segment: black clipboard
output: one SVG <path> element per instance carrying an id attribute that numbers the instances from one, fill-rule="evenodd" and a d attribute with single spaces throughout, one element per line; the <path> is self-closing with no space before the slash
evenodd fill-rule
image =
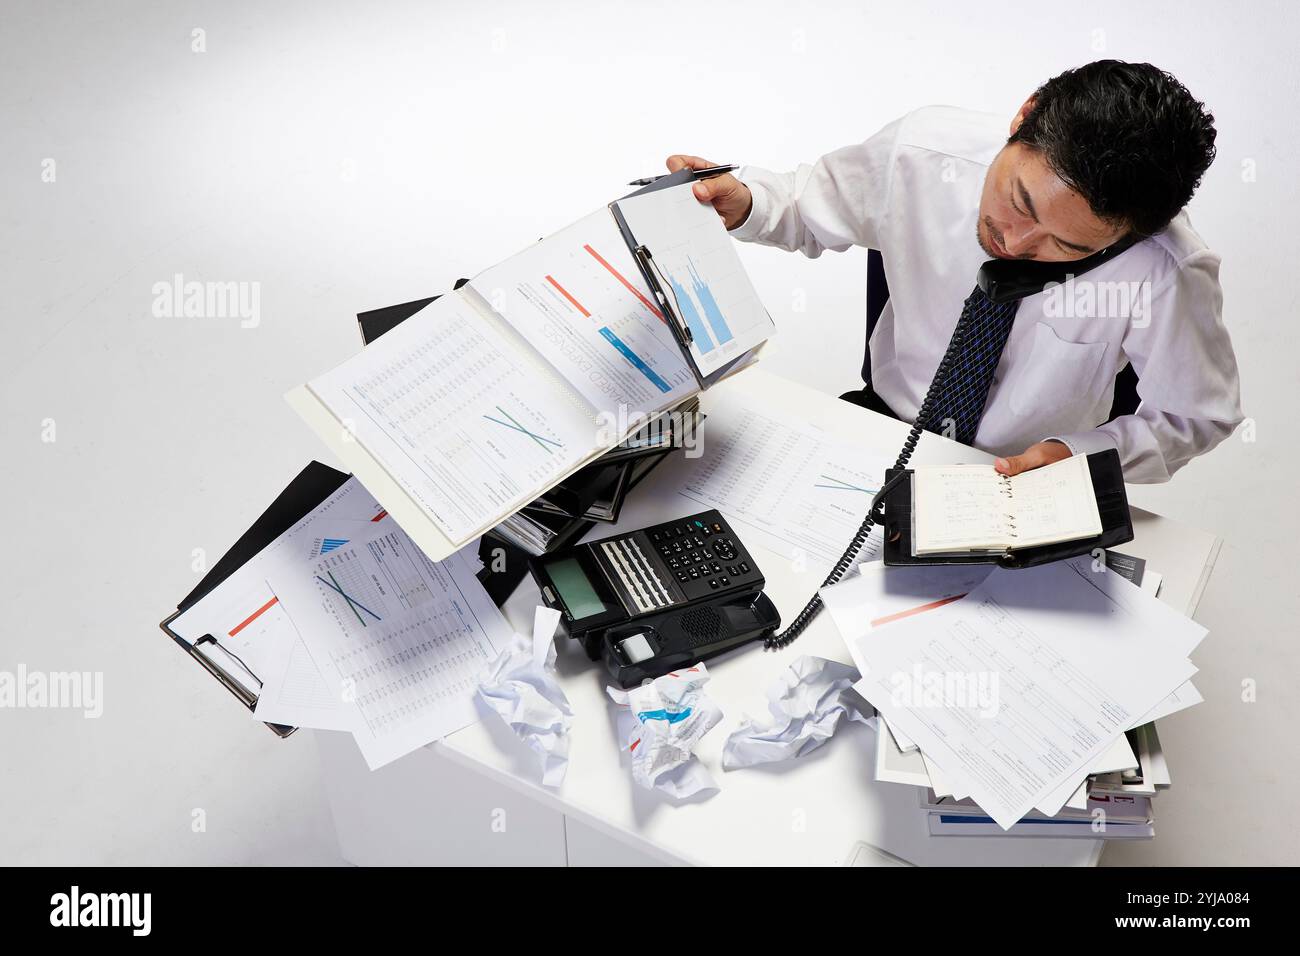
<path id="1" fill-rule="evenodd" d="M 349 479 L 350 475 L 313 460 L 298 474 L 179 604 L 176 610 L 160 623 L 161 629 L 252 712 L 258 699 L 226 667 L 199 649 L 209 644 L 221 647 L 213 635 L 205 635 L 192 645 L 171 629 L 170 625 L 177 617 L 209 593 L 281 535 L 313 510 Z M 267 723 L 269 729 L 282 738 L 291 735 L 297 728 Z M 260 683 L 260 679 L 231 654 L 226 652 L 231 661 Z"/>
<path id="2" fill-rule="evenodd" d="M 999 554 L 957 555 L 928 555 L 916 556 L 912 554 L 912 469 L 904 470 L 905 478 L 887 492 L 883 500 L 884 511 L 882 559 L 886 566 L 992 564 L 1011 569 L 1023 569 L 1090 553 L 1097 549 L 1105 550 L 1132 541 L 1134 534 L 1119 455 L 1114 448 L 1086 456 L 1102 527 L 1102 533 L 1090 538 L 1007 551 Z M 886 471 L 886 482 L 898 474 L 893 468 Z"/>
<path id="3" fill-rule="evenodd" d="M 636 262 L 644 283 L 651 292 L 670 330 L 699 386 L 706 389 L 726 376 L 753 354 L 753 350 L 743 353 L 708 375 L 701 374 L 691 351 L 693 336 L 676 302 L 676 295 L 667 288 L 654 261 L 653 250 L 637 240 L 615 200 L 608 207 L 628 248 Z M 625 199 L 699 180 L 693 169 L 684 168 L 662 177 L 621 198 Z"/>

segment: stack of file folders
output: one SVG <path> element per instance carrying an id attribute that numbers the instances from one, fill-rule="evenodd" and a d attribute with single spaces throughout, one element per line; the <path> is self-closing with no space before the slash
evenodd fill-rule
<path id="1" fill-rule="evenodd" d="M 616 522 L 630 490 L 678 447 L 690 451 L 700 418 L 696 394 L 750 365 L 775 329 L 719 220 L 692 193 L 693 172 L 679 171 L 604 207 L 441 295 L 357 314 L 366 349 L 287 393 L 285 399 L 348 470 L 310 462 L 160 625 L 169 637 L 281 737 L 300 727 L 350 732 L 372 770 L 476 721 L 482 664 L 499 656 L 515 635 L 500 607 L 527 573 L 528 558 L 575 541 L 601 521 Z M 663 290 L 673 275 L 696 289 L 690 303 Z"/>
<path id="2" fill-rule="evenodd" d="M 575 530 L 584 523 L 590 529 L 592 522 L 616 522 L 627 493 L 675 449 L 692 440 L 700 420 L 698 398 L 693 396 L 655 418 L 592 464 L 579 470 L 503 521 L 488 533 L 535 556 L 563 546 L 581 534 Z"/>
<path id="3" fill-rule="evenodd" d="M 697 435 L 696 430 L 704 417 L 698 410 L 698 398 L 693 396 L 653 420 L 589 466 L 581 469 L 483 535 L 478 546 L 483 567 L 478 577 L 494 601 L 501 606 L 527 574 L 528 557 L 563 548 L 578 541 L 599 522 L 616 522 L 627 494 L 674 450 L 683 447 Z"/>
<path id="4" fill-rule="evenodd" d="M 1011 836 L 1076 837 L 1107 840 L 1148 839 L 1154 836 L 1154 798 L 1170 786 L 1171 780 L 1156 730 L 1154 721 L 1127 732 L 1126 738 L 1133 757 L 1120 760 L 1132 766 L 1110 772 L 1090 774 L 1085 788 L 1053 817 L 1037 811 L 1030 813 L 1005 832 L 969 798 L 959 800 L 949 796 L 938 796 L 932 788 L 922 788 L 920 799 L 922 808 L 928 812 L 929 833 L 933 836 Z"/>

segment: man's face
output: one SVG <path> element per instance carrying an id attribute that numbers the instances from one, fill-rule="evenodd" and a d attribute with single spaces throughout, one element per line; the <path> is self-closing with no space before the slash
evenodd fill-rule
<path id="1" fill-rule="evenodd" d="M 1081 195 L 1069 187 L 1055 174 L 1039 151 L 1019 143 L 1011 143 L 1001 150 L 988 170 L 981 195 L 977 235 L 981 248 L 991 257 L 1048 261 L 1067 261 L 1083 258 L 1108 246 L 1123 236 L 1126 230 L 1097 218 Z M 1019 115 L 1013 129 L 1019 125 Z"/>

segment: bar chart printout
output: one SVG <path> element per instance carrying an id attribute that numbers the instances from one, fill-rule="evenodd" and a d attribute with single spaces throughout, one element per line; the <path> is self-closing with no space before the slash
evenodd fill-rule
<path id="1" fill-rule="evenodd" d="M 691 354 L 701 373 L 708 376 L 772 336 L 776 329 L 740 261 L 733 241 L 710 206 L 695 199 L 689 183 L 619 200 L 617 205 L 637 241 L 651 250 L 654 267 L 671 303 L 692 335 Z"/>
<path id="2" fill-rule="evenodd" d="M 469 287 L 568 380 L 595 412 L 617 412 L 621 404 L 631 412 L 650 413 L 677 403 L 694 389 L 694 378 L 661 312 L 649 296 L 640 272 L 609 210 L 602 209 L 475 277 Z"/>

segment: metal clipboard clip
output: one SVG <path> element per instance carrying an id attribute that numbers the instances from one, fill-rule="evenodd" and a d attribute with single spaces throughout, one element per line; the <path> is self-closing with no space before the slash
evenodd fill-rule
<path id="1" fill-rule="evenodd" d="M 233 680 L 246 687 L 250 686 L 233 674 L 230 668 L 224 667 L 213 660 L 211 655 L 205 651 L 201 650 L 205 645 L 210 645 L 237 664 L 240 670 L 256 684 L 260 692 L 263 682 L 240 657 L 223 645 L 219 643 L 213 635 L 205 634 L 194 643 L 195 650 L 208 660 L 212 665 L 220 669 Z M 256 696 L 252 702 L 256 704 Z"/>
<path id="2" fill-rule="evenodd" d="M 644 245 L 637 245 L 633 251 L 647 277 L 651 283 L 653 292 L 665 314 L 669 316 L 681 338 L 686 344 L 693 344 L 694 340 L 693 334 L 682 318 L 680 303 L 672 286 L 666 279 L 654 260 L 651 251 Z M 668 294 L 672 294 L 672 306 L 668 301 Z"/>
<path id="3" fill-rule="evenodd" d="M 251 690 L 243 678 L 236 675 L 235 667 L 253 681 L 260 691 L 263 682 L 240 657 L 219 643 L 213 635 L 205 634 L 191 645 L 170 628 L 170 624 L 183 612 L 178 610 L 161 623 L 161 628 L 198 663 L 215 678 L 250 711 L 255 709 L 259 694 Z M 297 728 L 265 722 L 267 727 L 279 737 L 284 738 L 295 732 Z M 228 666 L 207 649 L 209 644 L 235 666 Z"/>

